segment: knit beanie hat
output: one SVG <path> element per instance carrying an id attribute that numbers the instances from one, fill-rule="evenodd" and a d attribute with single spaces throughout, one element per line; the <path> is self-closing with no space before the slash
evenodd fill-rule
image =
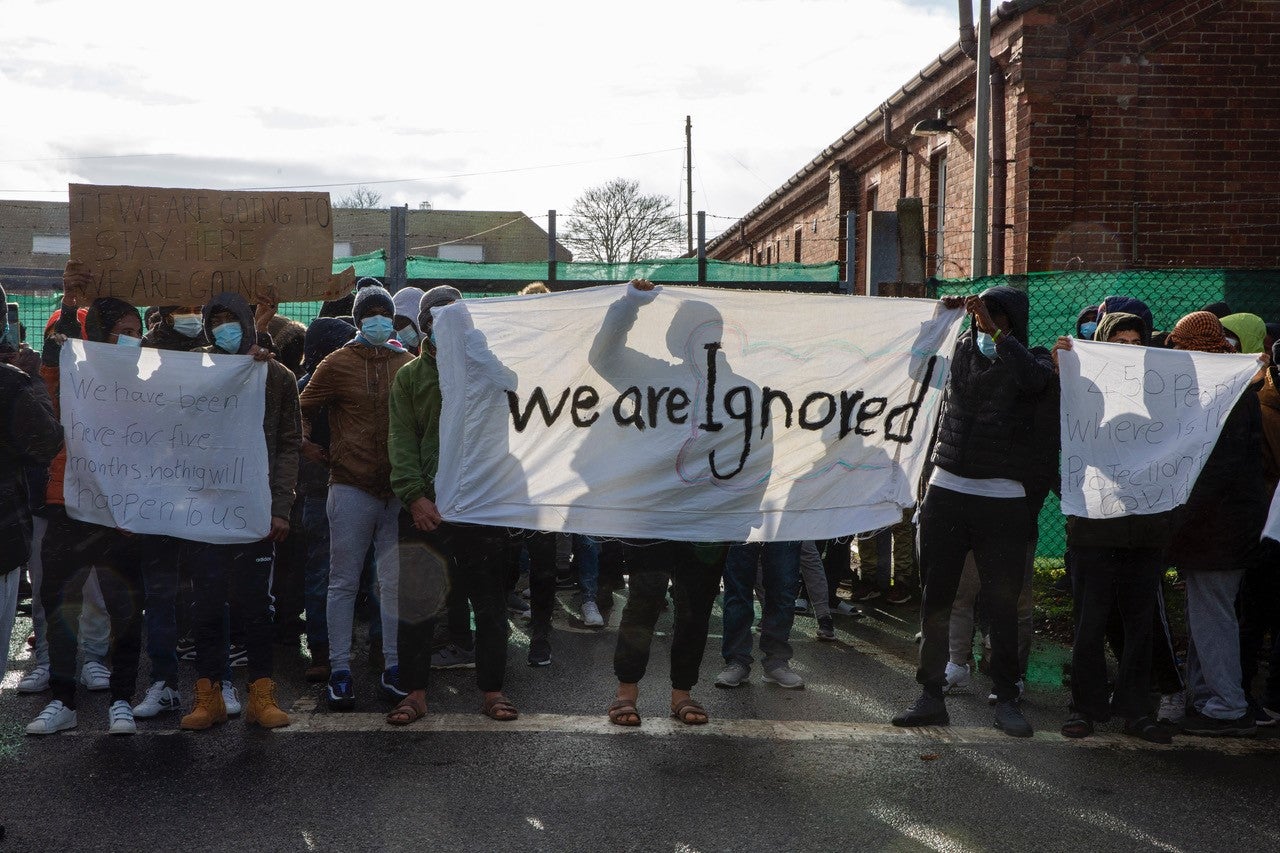
<path id="1" fill-rule="evenodd" d="M 462 293 L 457 289 L 448 285 L 439 285 L 425 292 L 420 301 L 418 312 L 418 324 L 419 330 L 426 328 L 431 319 L 430 312 L 432 308 L 446 305 L 462 300 Z"/>
<path id="2" fill-rule="evenodd" d="M 1130 330 L 1138 333 L 1143 346 L 1147 346 L 1150 342 L 1150 330 L 1145 320 L 1137 315 L 1123 312 L 1107 312 L 1100 321 L 1094 336 L 1094 341 L 1107 342 L 1111 336 L 1120 331 Z"/>
<path id="3" fill-rule="evenodd" d="M 352 311 L 352 315 L 357 325 L 376 307 L 382 308 L 390 318 L 395 315 L 395 306 L 392 296 L 385 288 L 375 285 L 371 285 L 358 290 L 355 296 Z"/>

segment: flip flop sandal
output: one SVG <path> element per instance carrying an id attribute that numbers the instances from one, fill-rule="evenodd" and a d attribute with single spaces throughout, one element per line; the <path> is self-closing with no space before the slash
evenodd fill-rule
<path id="1" fill-rule="evenodd" d="M 394 726 L 406 726 L 426 716 L 426 710 L 417 708 L 406 699 L 401 701 L 398 705 L 389 712 L 386 718 L 387 723 Z"/>
<path id="2" fill-rule="evenodd" d="M 500 695 L 485 701 L 482 710 L 483 714 L 491 719 L 501 722 L 509 722 L 518 718 L 518 709 L 507 700 L 505 696 Z M 503 712 L 508 712 L 510 716 L 498 716 Z"/>
<path id="3" fill-rule="evenodd" d="M 709 722 L 709 716 L 705 708 L 693 699 L 685 699 L 672 709 L 671 717 L 678 720 L 686 725 L 703 725 Z M 691 715 L 700 715 L 704 719 L 690 719 Z"/>
<path id="4" fill-rule="evenodd" d="M 618 699 L 610 705 L 607 712 L 609 721 L 615 725 L 626 727 L 637 727 L 641 725 L 641 719 L 636 706 L 634 702 L 624 699 Z M 635 722 L 623 722 L 621 718 L 632 714 L 635 718 Z"/>

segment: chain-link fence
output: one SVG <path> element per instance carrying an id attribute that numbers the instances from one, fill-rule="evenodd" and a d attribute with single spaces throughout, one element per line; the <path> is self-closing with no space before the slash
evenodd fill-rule
<path id="1" fill-rule="evenodd" d="M 1129 270 L 1109 272 L 1069 271 L 964 279 L 938 280 L 930 283 L 929 294 L 936 297 L 977 293 L 998 285 L 1009 285 L 1027 293 L 1030 300 L 1029 342 L 1033 346 L 1051 347 L 1059 335 L 1075 334 L 1077 317 L 1084 308 L 1097 305 L 1109 296 L 1125 296 L 1142 300 L 1152 311 L 1155 330 L 1170 330 L 1180 317 L 1216 302 L 1225 302 L 1231 312 L 1253 313 L 1268 321 L 1280 321 L 1280 270 L 1183 269 L 1179 270 Z M 1040 514 L 1039 558 L 1061 557 L 1065 550 L 1065 522 L 1057 498 L 1051 494 Z"/>

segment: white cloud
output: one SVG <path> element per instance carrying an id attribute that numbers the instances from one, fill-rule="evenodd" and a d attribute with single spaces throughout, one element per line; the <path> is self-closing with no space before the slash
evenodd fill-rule
<path id="1" fill-rule="evenodd" d="M 955 4 L 946 0 L 699 0 L 655 0 L 639 6 L 572 0 L 454 4 L 224 2 L 194 7 L 152 2 L 126 4 L 10 0 L 0 41 L 0 97 L 13 127 L 0 159 L 0 197 L 52 199 L 72 180 L 226 187 L 305 184 L 367 182 L 426 177 L 424 183 L 374 183 L 388 204 L 431 200 L 439 207 L 565 211 L 581 190 L 618 175 L 637 178 L 648 191 L 682 195 L 683 150 L 626 159 L 604 159 L 684 146 L 684 115 L 694 118 L 695 206 L 723 216 L 739 216 L 877 105 L 956 39 Z M 141 153 L 173 155 L 155 158 L 51 160 Z M 574 166 L 514 172 L 501 170 L 593 160 Z"/>

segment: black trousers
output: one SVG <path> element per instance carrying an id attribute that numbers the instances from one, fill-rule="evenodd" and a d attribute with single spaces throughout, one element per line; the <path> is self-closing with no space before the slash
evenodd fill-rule
<path id="1" fill-rule="evenodd" d="M 111 625 L 111 674 L 110 687 L 113 700 L 131 700 L 136 688 L 142 629 L 142 586 L 141 559 L 138 539 L 110 528 L 71 519 L 62 507 L 50 508 L 49 523 L 42 547 L 43 578 L 41 584 L 41 601 L 46 614 L 50 661 L 50 680 L 53 697 L 72 709 L 76 707 L 76 660 L 78 648 L 78 626 L 83 604 L 83 588 L 89 572 L 95 567 Z"/>
<path id="2" fill-rule="evenodd" d="M 1256 559 L 1248 563 L 1239 601 L 1242 684 L 1247 695 L 1253 696 L 1252 684 L 1259 671 L 1259 658 L 1268 658 L 1268 671 L 1262 698 L 1269 708 L 1280 702 L 1280 544 L 1268 539 L 1262 542 Z M 1264 637 L 1270 635 L 1269 647 L 1263 649 Z"/>
<path id="3" fill-rule="evenodd" d="M 837 591 L 840 583 L 845 580 L 853 580 L 851 557 L 851 537 L 843 537 L 818 543 L 823 562 L 827 583 L 828 606 L 835 607 L 839 602 Z M 810 597 L 822 591 L 810 590 Z"/>
<path id="4" fill-rule="evenodd" d="M 399 658 L 401 688 L 407 691 L 426 690 L 429 685 L 433 639 L 440 611 L 444 607 L 450 593 L 451 561 L 445 536 L 441 531 L 424 532 L 415 528 L 409 513 L 401 513 L 399 521 L 399 551 L 400 569 L 398 595 L 397 647 Z"/>
<path id="5" fill-rule="evenodd" d="M 1185 683 L 1177 661 L 1167 617 L 1162 586 L 1157 582 L 1155 592 L 1155 601 L 1152 614 L 1153 628 L 1149 674 L 1153 683 L 1161 694 L 1172 694 L 1184 689 Z M 1106 628 L 1107 640 L 1116 659 L 1121 660 L 1124 656 L 1126 629 L 1119 605 L 1113 607 Z M 1158 571 L 1161 577 L 1167 566 L 1167 558 Z"/>
<path id="6" fill-rule="evenodd" d="M 434 542 L 447 556 L 449 587 L 446 596 L 450 639 L 464 648 L 472 648 L 471 630 L 467 614 L 467 604 L 473 610 L 476 627 L 474 645 L 478 688 L 484 692 L 501 691 L 504 681 L 509 630 L 506 606 L 509 534 L 505 528 L 445 522 L 435 532 Z"/>
<path id="7" fill-rule="evenodd" d="M 531 635 L 545 637 L 550 633 L 552 615 L 555 604 L 557 569 L 557 546 L 555 533 L 512 528 L 509 532 L 509 567 L 507 590 L 513 589 L 519 574 L 519 564 L 521 552 L 526 549 L 529 555 L 530 581 Z"/>
<path id="8" fill-rule="evenodd" d="M 726 548 L 663 540 L 632 540 L 627 542 L 630 573 L 628 598 L 622 614 L 614 659 L 615 674 L 621 683 L 638 683 L 647 670 L 655 624 L 661 614 L 669 583 L 672 588 L 674 607 L 674 627 L 671 650 L 671 683 L 675 690 L 690 690 L 696 684 L 706 644 L 711 610 L 719 590 Z"/>
<path id="9" fill-rule="evenodd" d="M 919 537 L 923 591 L 921 606 L 922 636 L 917 681 L 927 692 L 941 698 L 945 684 L 945 667 L 949 657 L 949 629 L 951 612 L 967 552 L 973 551 L 986 607 L 991 623 L 992 659 L 991 674 L 999 701 L 1016 699 L 1019 664 L 1017 632 L 1017 601 L 1022 588 L 1028 542 L 1032 528 L 1027 498 L 1005 499 L 967 495 L 931 485 L 927 490 L 920 511 Z"/>
<path id="10" fill-rule="evenodd" d="M 1106 721 L 1114 713 L 1128 720 L 1136 720 L 1152 712 L 1150 697 L 1152 649 L 1159 580 L 1163 567 L 1162 552 L 1156 549 L 1104 548 L 1072 546 L 1075 557 L 1072 577 L 1075 617 L 1075 633 L 1072 654 L 1072 709 L 1095 721 Z M 1123 624 L 1123 647 L 1113 696 L 1109 687 L 1105 654 L 1107 628 L 1113 609 Z"/>
<path id="11" fill-rule="evenodd" d="M 192 614 L 197 676 L 219 682 L 225 677 L 228 663 L 228 648 L 226 626 L 228 607 L 235 616 L 232 627 L 233 635 L 237 633 L 237 622 L 247 653 L 249 682 L 273 675 L 273 601 L 270 591 L 275 549 L 270 540 L 243 544 L 190 543 L 189 550 L 195 601 Z"/>

